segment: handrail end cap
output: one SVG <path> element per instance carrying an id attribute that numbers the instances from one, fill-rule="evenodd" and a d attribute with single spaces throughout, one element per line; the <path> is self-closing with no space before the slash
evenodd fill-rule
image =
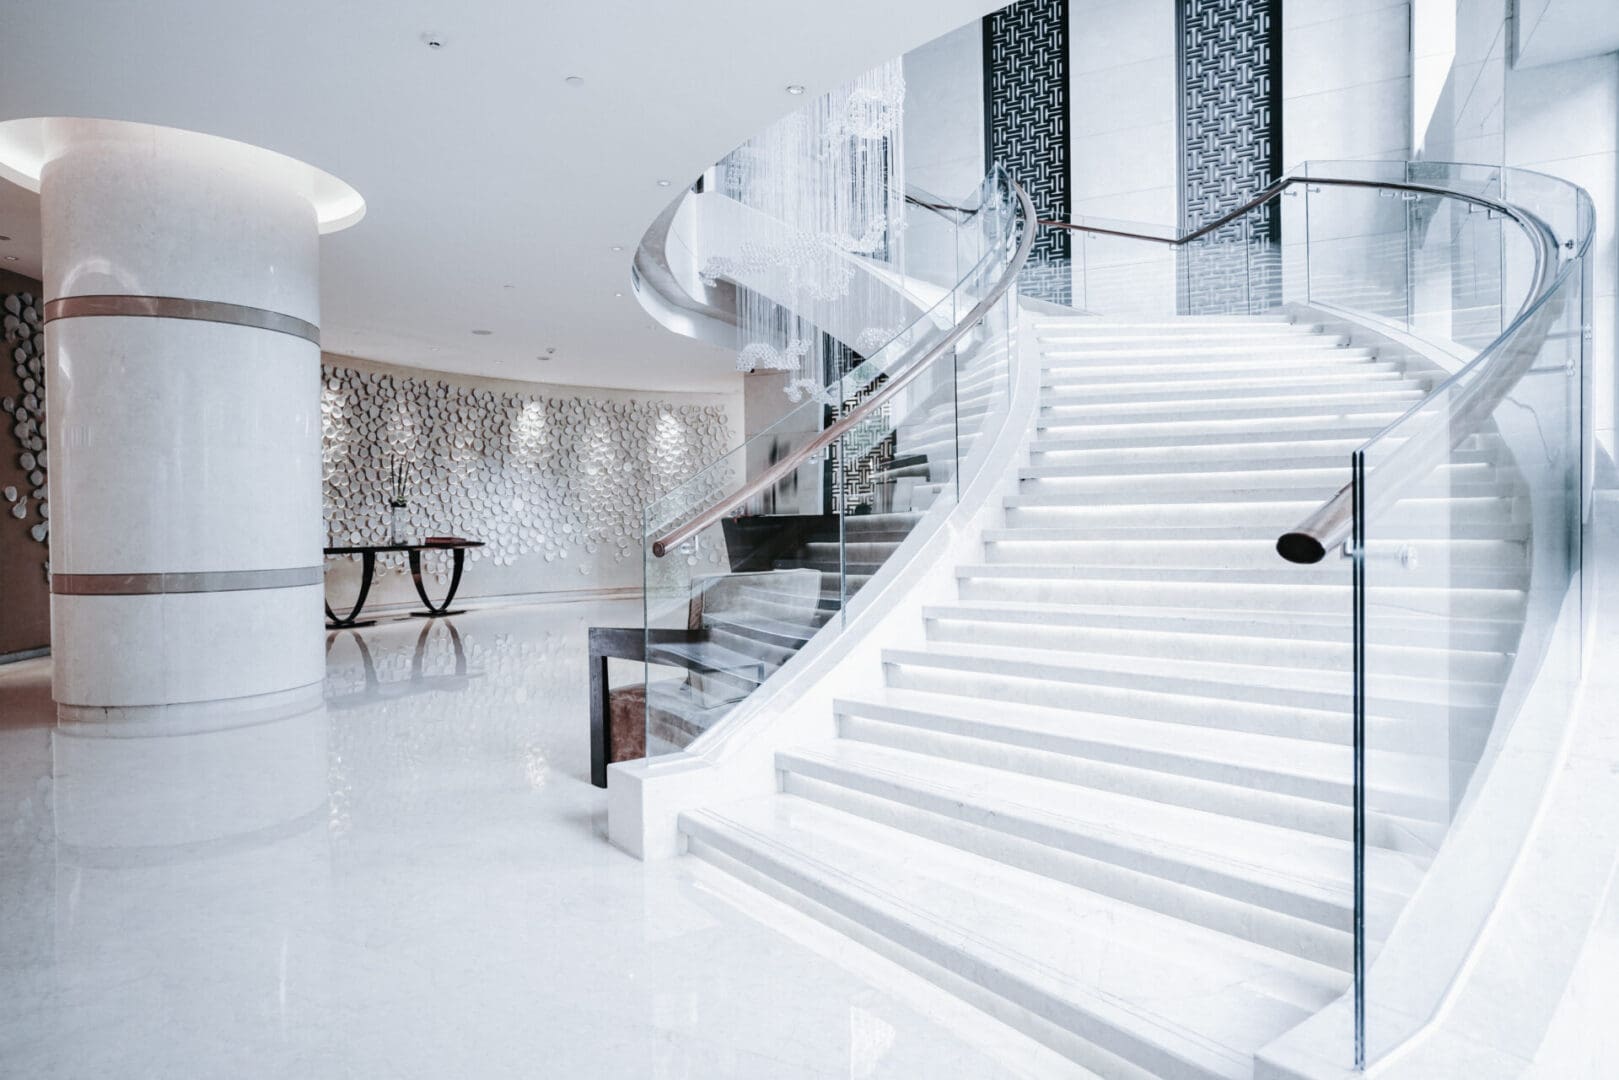
<path id="1" fill-rule="evenodd" d="M 1283 534 L 1277 541 L 1276 548 L 1281 557 L 1290 562 L 1301 564 L 1312 564 L 1320 562 L 1325 556 L 1325 549 L 1319 540 L 1305 532 L 1294 531 Z"/>

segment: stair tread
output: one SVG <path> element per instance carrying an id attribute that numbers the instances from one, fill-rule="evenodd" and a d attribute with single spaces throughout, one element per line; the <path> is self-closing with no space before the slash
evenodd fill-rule
<path id="1" fill-rule="evenodd" d="M 987 672 L 1005 676 L 1059 678 L 1078 683 L 1086 675 L 1092 684 L 1124 685 L 1124 677 L 1149 677 L 1159 680 L 1152 687 L 1185 687 L 1165 692 L 1193 693 L 1196 687 L 1225 687 L 1249 700 L 1266 701 L 1279 691 L 1319 701 L 1328 707 L 1335 700 L 1351 703 L 1351 673 L 1347 668 L 1336 671 L 1250 662 L 1195 660 L 1186 658 L 956 642 L 932 642 L 922 649 L 883 649 L 884 662 Z M 1426 679 L 1380 673 L 1378 695 L 1384 705 L 1393 700 L 1436 703 L 1444 700 L 1443 689 L 1455 694 L 1456 703 L 1478 705 L 1494 699 L 1499 688 L 1493 683 L 1463 680 L 1448 672 Z"/>
<path id="2" fill-rule="evenodd" d="M 1348 874 L 1352 845 L 1341 840 L 1156 801 L 853 740 L 839 739 L 777 753 L 777 767 L 788 771 L 822 765 L 931 794 L 992 827 L 1030 836 L 1028 824 L 1048 838 L 1083 837 L 1099 839 L 1111 847 L 1157 855 L 1176 865 L 1194 867 L 1311 901 L 1326 912 L 1340 912 L 1346 917 L 1338 927 L 1347 932 L 1354 891 Z M 1367 848 L 1368 881 L 1374 889 L 1404 892 L 1416 885 L 1416 868 L 1409 857 L 1377 848 Z"/>
<path id="3" fill-rule="evenodd" d="M 978 732 L 1000 732 L 997 741 L 1086 757 L 1088 748 L 1101 746 L 1146 752 L 1162 759 L 1193 759 L 1229 768 L 1304 779 L 1342 792 L 1342 809 L 1348 814 L 1354 752 L 1350 746 L 1273 735 L 1026 704 L 1016 704 L 890 687 L 871 695 L 835 699 L 834 712 L 878 718 L 906 715 L 912 722 L 936 718 L 965 722 Z M 1368 779 L 1377 790 L 1430 800 L 1435 758 L 1376 750 L 1369 752 Z M 990 733 L 970 737 L 991 738 Z"/>
<path id="4" fill-rule="evenodd" d="M 1033 874 L 792 796 L 776 796 L 682 815 L 683 829 L 702 839 L 725 834 L 813 882 L 811 897 L 846 912 L 849 901 L 874 914 L 880 926 L 900 923 L 899 944 L 959 955 L 960 973 L 1023 1000 L 1051 999 L 1194 1067 L 1204 1076 L 1247 1078 L 1255 1051 L 1342 991 L 1342 978 L 1219 934 L 1108 898 L 1058 886 Z"/>

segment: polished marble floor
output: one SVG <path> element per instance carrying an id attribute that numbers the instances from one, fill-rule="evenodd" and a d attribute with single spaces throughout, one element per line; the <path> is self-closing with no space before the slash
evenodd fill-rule
<path id="1" fill-rule="evenodd" d="M 87 738 L 53 726 L 47 659 L 0 667 L 0 1077 L 342 1077 L 975 1078 L 1071 1075 L 1071 1067 L 1006 1028 L 693 859 L 642 865 L 606 843 L 605 793 L 589 786 L 583 650 L 587 625 L 633 625 L 639 602 L 494 607 L 431 623 L 403 618 L 330 638 L 324 708 L 250 728 L 147 738 Z"/>

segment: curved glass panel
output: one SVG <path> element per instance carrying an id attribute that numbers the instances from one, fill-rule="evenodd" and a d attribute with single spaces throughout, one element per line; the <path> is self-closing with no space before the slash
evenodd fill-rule
<path id="1" fill-rule="evenodd" d="M 941 513 L 953 504 L 975 434 L 1005 407 L 1012 294 L 1008 294 L 923 372 L 910 375 L 1007 276 L 1018 238 L 1016 203 L 1007 174 L 996 168 L 970 198 L 939 206 L 914 206 L 917 231 L 906 242 L 925 251 L 924 271 L 894 280 L 921 313 L 879 349 L 850 359 L 845 373 L 833 376 L 816 399 L 805 402 L 693 477 L 671 479 L 670 489 L 645 510 L 645 682 L 642 696 L 645 754 L 650 758 L 683 749 L 740 706 L 819 633 L 836 633 L 865 590 L 928 513 Z M 788 469 L 780 466 L 898 377 L 907 384 L 848 430 Z M 658 554 L 658 542 L 772 472 L 778 473 L 745 503 Z"/>

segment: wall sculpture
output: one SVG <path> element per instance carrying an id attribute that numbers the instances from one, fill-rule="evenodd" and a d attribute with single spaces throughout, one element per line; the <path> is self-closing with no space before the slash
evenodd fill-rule
<path id="1" fill-rule="evenodd" d="M 43 328 L 38 303 L 30 292 L 9 294 L 2 299 L 4 347 L 13 367 L 20 396 L 5 396 L 0 402 L 13 439 L 20 472 L 25 476 L 26 486 L 20 488 L 9 483 L 1 490 L 9 517 L 23 523 L 32 539 L 43 545 L 49 541 L 48 460 L 45 417 L 46 407 Z M 48 551 L 42 560 L 43 572 L 49 577 Z"/>
<path id="2" fill-rule="evenodd" d="M 684 482 L 729 450 L 732 442 L 728 416 L 723 405 L 527 394 L 329 364 L 323 364 L 324 493 L 327 534 L 332 544 L 382 541 L 389 533 L 388 474 L 394 460 L 406 462 L 410 490 L 409 530 L 412 535 L 457 535 L 486 540 L 487 546 L 468 555 L 504 565 L 533 553 L 550 563 L 575 557 L 582 575 L 604 556 L 617 563 L 642 557 L 644 504 Z M 715 492 L 736 478 L 721 470 L 705 478 Z M 705 558 L 721 559 L 724 551 L 704 550 Z M 694 492 L 694 506 L 706 501 Z"/>

